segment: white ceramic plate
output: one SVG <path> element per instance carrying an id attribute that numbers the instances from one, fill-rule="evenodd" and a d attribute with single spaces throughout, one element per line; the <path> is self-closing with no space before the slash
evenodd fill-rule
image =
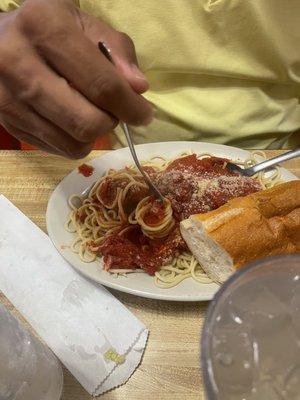
<path id="1" fill-rule="evenodd" d="M 89 162 L 96 170 L 91 177 L 87 178 L 78 173 L 77 169 L 70 173 L 57 187 L 49 200 L 46 217 L 48 233 L 57 249 L 66 260 L 78 271 L 89 278 L 108 287 L 143 297 L 165 300 L 180 301 L 197 301 L 210 300 L 219 288 L 218 284 L 202 284 L 195 282 L 192 278 L 188 278 L 175 287 L 168 289 L 161 289 L 154 285 L 154 279 L 146 274 L 140 273 L 132 273 L 125 277 L 116 277 L 103 270 L 101 261 L 90 263 L 84 263 L 67 247 L 75 236 L 64 230 L 64 223 L 70 210 L 67 203 L 69 196 L 73 194 L 80 194 L 88 187 L 99 178 L 110 168 L 118 169 L 132 163 L 131 155 L 127 147 L 101 156 Z M 135 146 L 140 160 L 146 160 L 154 156 L 163 156 L 167 158 L 174 158 L 182 152 L 191 150 L 199 154 L 208 152 L 214 155 L 227 158 L 244 160 L 249 156 L 249 152 L 228 146 L 197 142 L 160 142 L 162 143 L 147 144 Z M 285 169 L 281 169 L 282 178 L 287 181 L 297 179 L 297 177 Z"/>

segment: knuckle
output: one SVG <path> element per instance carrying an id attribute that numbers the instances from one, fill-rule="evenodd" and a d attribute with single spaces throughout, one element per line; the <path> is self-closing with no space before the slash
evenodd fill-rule
<path id="1" fill-rule="evenodd" d="M 25 35 L 30 37 L 33 42 L 37 46 L 42 43 L 47 43 L 47 40 L 51 39 L 54 37 L 58 40 L 64 40 L 68 30 L 60 18 L 57 18 L 56 9 L 51 4 L 51 3 L 44 0 L 27 0 L 20 8 L 17 17 L 17 23 L 19 28 Z"/>
<path id="2" fill-rule="evenodd" d="M 27 0 L 20 8 L 17 15 L 17 21 L 20 27 L 26 31 L 28 29 L 31 31 L 39 27 L 38 20 L 45 14 L 46 10 L 46 5 L 44 1 L 36 0 Z"/>
<path id="3" fill-rule="evenodd" d="M 19 100 L 25 103 L 34 103 L 38 102 L 42 95 L 43 89 L 43 83 L 38 80 L 39 79 L 33 80 L 29 79 L 26 83 L 24 81 L 24 86 L 22 90 L 18 93 L 18 96 Z"/>
<path id="4" fill-rule="evenodd" d="M 119 91 L 120 93 L 121 86 L 116 76 L 115 79 L 111 77 L 106 74 L 102 74 L 97 77 L 93 79 L 93 80 L 90 84 L 88 91 L 89 96 L 94 100 L 95 100 L 97 104 L 105 105 L 105 102 L 109 101 L 118 95 Z"/>

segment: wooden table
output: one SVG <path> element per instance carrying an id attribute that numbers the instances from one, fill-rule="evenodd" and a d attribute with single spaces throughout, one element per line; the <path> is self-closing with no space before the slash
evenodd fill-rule
<path id="1" fill-rule="evenodd" d="M 103 400 L 148 400 L 152 399 L 167 400 L 198 400 L 204 398 L 202 378 L 200 373 L 199 350 L 200 333 L 207 303 L 176 303 L 144 299 L 112 290 L 113 294 L 124 304 L 148 327 L 150 334 L 148 343 L 142 363 L 130 379 L 127 384 L 102 396 Z M 48 200 L 51 193 L 60 180 L 83 161 L 71 161 L 39 152 L 0 151 L 0 191 L 41 228 L 45 231 L 45 213 Z M 68 371 L 64 369 L 64 387 L 63 400 L 83 400 L 92 399 Z M 283 165 L 300 177 L 300 159 L 287 162 Z M 16 315 L 26 323 L 4 296 L 0 294 L 0 300 Z M 87 159 L 103 154 L 105 152 L 98 151 L 92 153 Z M 278 151 L 268 151 L 266 156 L 270 157 L 280 153 Z"/>

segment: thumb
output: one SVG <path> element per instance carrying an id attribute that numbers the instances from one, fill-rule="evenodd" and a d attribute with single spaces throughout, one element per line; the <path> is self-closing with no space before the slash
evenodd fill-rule
<path id="1" fill-rule="evenodd" d="M 139 68 L 136 54 L 134 45 L 132 41 L 128 35 L 115 31 L 107 40 L 106 45 L 110 48 L 111 52 L 111 56 L 117 69 L 124 77 L 128 82 L 134 91 L 141 94 L 147 91 L 149 87 L 147 80 L 145 76 Z"/>

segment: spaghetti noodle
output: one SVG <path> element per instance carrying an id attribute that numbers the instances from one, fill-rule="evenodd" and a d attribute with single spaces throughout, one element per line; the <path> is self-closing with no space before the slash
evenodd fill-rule
<path id="1" fill-rule="evenodd" d="M 166 199 L 163 203 L 150 196 L 149 189 L 137 169 L 133 165 L 119 170 L 109 170 L 92 188 L 86 198 L 75 195 L 68 200 L 72 210 L 66 223 L 66 229 L 76 235 L 71 247 L 84 262 L 92 262 L 103 256 L 104 268 L 111 273 L 120 274 L 143 271 L 154 276 L 156 285 L 165 288 L 173 287 L 189 276 L 202 283 L 211 282 L 188 249 L 180 234 L 179 222 L 190 215 L 211 210 L 219 207 L 231 198 L 245 195 L 277 184 L 280 178 L 278 168 L 268 174 L 261 173 L 254 179 L 235 174 L 226 169 L 226 159 L 214 157 L 209 154 L 196 155 L 192 153 L 185 153 L 172 160 L 156 157 L 142 165 Z M 261 155 L 254 152 L 249 160 L 235 163 L 246 167 L 256 163 L 256 155 Z"/>

